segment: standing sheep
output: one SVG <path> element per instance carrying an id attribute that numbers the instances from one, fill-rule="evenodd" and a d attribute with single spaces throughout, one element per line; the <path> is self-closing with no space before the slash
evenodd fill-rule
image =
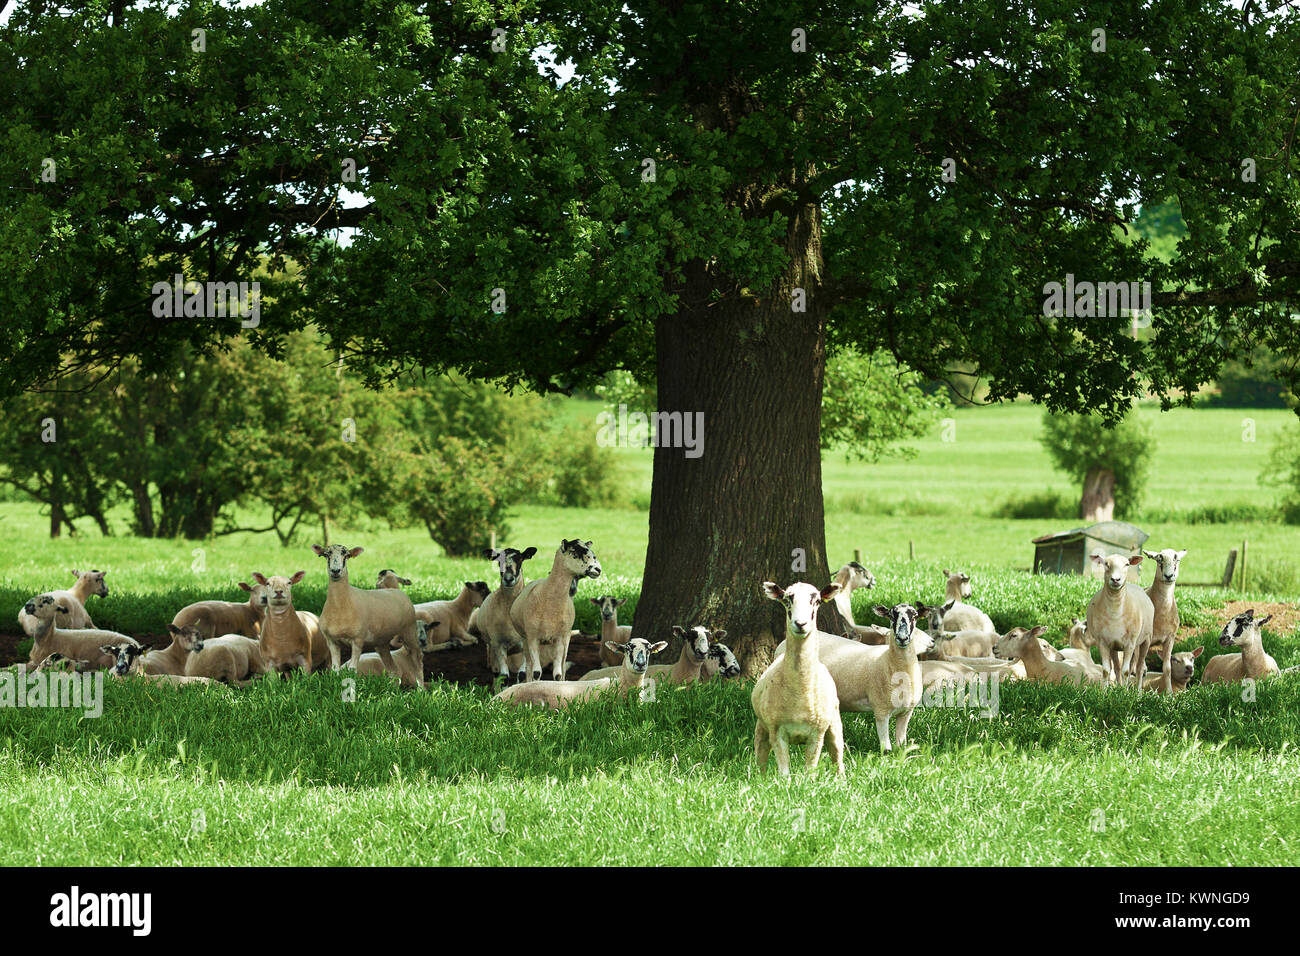
<path id="1" fill-rule="evenodd" d="M 1086 615 L 1086 633 L 1099 649 L 1103 671 L 1108 679 L 1121 685 L 1126 668 L 1132 673 L 1133 681 L 1140 689 L 1144 668 L 1144 656 L 1137 653 L 1139 649 L 1148 646 L 1151 639 L 1154 611 L 1152 602 L 1143 589 L 1127 580 L 1129 567 L 1139 565 L 1143 559 L 1142 555 L 1104 557 L 1099 553 L 1093 553 L 1092 562 L 1103 574 L 1101 587 L 1089 603 Z"/>
<path id="2" fill-rule="evenodd" d="M 552 677 L 562 679 L 575 613 L 573 598 L 577 582 L 581 577 L 598 578 L 603 571 L 589 541 L 563 539 L 555 554 L 551 570 L 546 578 L 528 583 L 513 603 L 510 610 L 511 623 L 524 640 L 529 680 L 540 680 L 542 666 L 540 654 L 540 645 L 555 643 L 557 647 L 552 659 Z"/>
<path id="3" fill-rule="evenodd" d="M 1153 582 L 1146 592 L 1153 605 L 1153 626 L 1149 651 L 1159 651 L 1162 664 L 1161 671 L 1162 693 L 1173 694 L 1173 674 L 1169 663 L 1180 622 L 1174 591 L 1180 561 L 1188 554 L 1186 550 L 1177 551 L 1166 549 L 1159 552 L 1143 551 L 1145 555 L 1156 563 L 1156 569 Z M 1145 654 L 1141 662 L 1145 665 Z"/>
<path id="4" fill-rule="evenodd" d="M 483 555 L 498 565 L 500 586 L 488 596 L 477 610 L 476 626 L 486 645 L 489 667 L 503 679 L 508 679 L 508 658 L 512 650 L 523 647 L 523 640 L 510 619 L 510 610 L 524 586 L 523 563 L 536 555 L 537 548 L 530 547 L 522 551 L 512 548 L 484 550 Z"/>

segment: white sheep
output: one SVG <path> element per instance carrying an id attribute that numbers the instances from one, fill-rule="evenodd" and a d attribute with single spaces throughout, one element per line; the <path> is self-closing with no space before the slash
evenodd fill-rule
<path id="1" fill-rule="evenodd" d="M 609 643 L 618 644 L 625 643 L 631 636 L 633 628 L 629 625 L 619 625 L 617 619 L 617 609 L 626 603 L 626 599 L 619 599 L 609 594 L 598 597 L 589 598 L 590 602 L 599 609 L 601 618 L 600 644 L 599 653 L 601 663 L 609 667 L 621 666 L 620 661 L 609 647 Z"/>
<path id="2" fill-rule="evenodd" d="M 801 581 L 784 588 L 766 580 L 761 587 L 766 597 L 783 603 L 787 610 L 784 648 L 758 679 L 751 695 L 751 703 L 756 716 L 754 747 L 759 770 L 765 772 L 771 751 L 775 751 L 779 772 L 785 776 L 790 774 L 789 745 L 805 743 L 805 765 L 810 770 L 816 767 L 824 744 L 828 749 L 838 776 L 844 777 L 844 738 L 836 684 L 825 664 L 819 660 L 819 633 L 817 629 L 817 609 L 822 602 L 832 600 L 839 590 L 839 585 L 832 583 L 822 590 Z"/>
<path id="3" fill-rule="evenodd" d="M 712 632 L 702 626 L 692 627 L 689 631 L 679 626 L 674 626 L 671 631 L 682 643 L 682 649 L 677 662 L 671 665 L 655 665 L 650 668 L 650 676 L 667 683 L 683 685 L 700 681 L 704 665 L 710 660 L 714 641 L 726 635 L 725 629 Z"/>
<path id="4" fill-rule="evenodd" d="M 1051 683 L 1067 683 L 1078 685 L 1085 683 L 1096 684 L 1104 683 L 1101 669 L 1095 664 L 1086 665 L 1074 662 L 1053 660 L 1045 655 L 1038 639 L 1040 635 L 1049 629 L 1045 626 L 1038 626 L 1028 630 L 1022 627 L 1013 628 L 999 638 L 993 649 L 994 656 L 1003 660 L 1019 660 L 1023 662 L 1029 680 Z"/>
<path id="5" fill-rule="evenodd" d="M 831 580 L 841 586 L 833 601 L 835 608 L 848 627 L 856 625 L 851 605 L 851 595 L 854 590 L 865 588 L 870 589 L 874 588 L 876 582 L 873 574 L 857 561 L 851 561 L 840 567 Z"/>
<path id="6" fill-rule="evenodd" d="M 143 648 L 125 644 L 117 646 L 108 645 L 103 648 L 107 653 L 111 647 L 116 655 L 116 663 L 111 672 L 114 677 L 121 678 L 129 676 L 137 677 L 153 683 L 163 683 L 180 686 L 191 685 L 212 685 L 218 683 L 209 677 L 166 674 L 147 674 L 145 667 L 145 656 Z"/>
<path id="7" fill-rule="evenodd" d="M 424 688 L 423 668 L 415 665 L 422 657 L 419 645 L 419 626 L 414 607 L 406 593 L 395 589 L 364 590 L 348 584 L 347 561 L 363 553 L 363 547 L 349 548 L 343 545 L 313 546 L 313 552 L 326 559 L 329 577 L 325 603 L 319 618 L 320 631 L 328 645 L 332 668 L 337 671 L 341 665 L 341 643 L 350 644 L 352 653 L 349 664 L 354 670 L 365 649 L 375 647 L 388 671 L 402 674 L 402 683 Z M 392 659 L 390 641 L 399 637 L 408 651 L 401 670 Z"/>
<path id="8" fill-rule="evenodd" d="M 1144 689 L 1158 693 L 1178 694 L 1185 690 L 1194 673 L 1194 661 L 1205 649 L 1198 646 L 1192 651 L 1174 653 L 1164 665 L 1168 673 L 1147 673 L 1144 679 Z"/>
<path id="9" fill-rule="evenodd" d="M 70 589 L 46 592 L 68 609 L 56 615 L 55 626 L 62 629 L 97 629 L 84 605 L 93 596 L 107 597 L 109 592 L 104 579 L 106 572 L 97 570 L 83 572 L 75 569 L 71 572 L 77 580 Z M 18 621 L 24 633 L 30 637 L 36 621 L 24 608 L 19 610 Z"/>
<path id="10" fill-rule="evenodd" d="M 404 587 L 408 587 L 413 583 L 410 579 L 398 576 L 393 569 L 382 569 L 377 573 L 376 589 L 400 589 Z"/>
<path id="11" fill-rule="evenodd" d="M 275 576 L 268 578 L 257 572 L 252 577 L 265 588 L 266 613 L 261 625 L 259 644 L 263 658 L 272 672 L 279 673 L 297 668 L 308 675 L 313 670 L 312 624 L 319 626 L 318 617 L 295 611 L 292 595 L 292 586 L 302 580 L 306 572 L 301 569 L 291 577 Z"/>
<path id="12" fill-rule="evenodd" d="M 497 564 L 500 582 L 498 588 L 487 596 L 474 615 L 474 629 L 484 639 L 489 669 L 495 672 L 503 679 L 508 679 L 509 655 L 514 648 L 523 649 L 523 638 L 516 630 L 510 618 L 510 609 L 522 590 L 525 582 L 522 570 L 523 563 L 535 556 L 537 548 L 530 547 L 522 551 L 512 548 L 483 550 L 483 556 Z"/>
<path id="13" fill-rule="evenodd" d="M 102 645 L 139 644 L 135 639 L 117 632 L 100 629 L 61 629 L 55 623 L 56 616 L 69 610 L 67 600 L 60 601 L 51 594 L 43 594 L 31 598 L 24 606 L 24 610 L 32 620 L 32 634 L 33 642 L 28 663 L 28 667 L 34 667 L 55 652 L 73 661 L 85 661 L 98 670 L 115 666 L 117 656 L 103 652 Z"/>
<path id="14" fill-rule="evenodd" d="M 216 682 L 228 683 L 233 686 L 247 686 L 255 676 L 267 673 L 269 669 L 262 657 L 258 641 L 241 634 L 230 634 L 211 639 L 204 638 L 198 625 L 190 624 L 171 632 L 189 652 L 184 677 L 204 677 Z M 170 624 L 169 631 L 176 626 Z"/>
<path id="15" fill-rule="evenodd" d="M 1102 571 L 1103 578 L 1101 586 L 1088 605 L 1086 617 L 1086 634 L 1098 646 L 1106 679 L 1122 684 L 1126 668 L 1138 688 L 1144 671 L 1144 655 L 1137 652 L 1150 644 L 1153 624 L 1154 606 L 1143 589 L 1127 580 L 1129 567 L 1139 565 L 1143 559 L 1142 555 L 1104 557 L 1098 552 L 1091 556 L 1095 567 Z"/>
<path id="16" fill-rule="evenodd" d="M 232 602 L 217 600 L 210 600 L 193 603 L 181 609 L 171 621 L 174 626 L 181 628 L 191 625 L 196 626 L 203 638 L 209 639 L 226 634 L 240 634 L 254 639 L 258 638 L 265 609 L 263 598 L 265 586 L 239 582 L 238 587 L 250 594 L 248 600 L 243 602 Z"/>
<path id="17" fill-rule="evenodd" d="M 703 664 L 701 669 L 700 682 L 706 683 L 716 677 L 728 679 L 741 675 L 741 665 L 732 651 L 726 644 L 715 642 L 709 648 L 710 659 Z"/>
<path id="18" fill-rule="evenodd" d="M 611 689 L 624 696 L 636 690 L 642 699 L 653 699 L 655 681 L 645 679 L 650 657 L 666 648 L 667 642 L 662 641 L 652 644 L 643 639 L 636 638 L 621 646 L 623 661 L 618 679 L 608 678 L 592 681 L 538 680 L 512 685 L 496 695 L 495 699 L 510 705 L 541 705 L 557 711 L 577 700 L 593 697 Z"/>
<path id="19" fill-rule="evenodd" d="M 430 652 L 449 650 L 476 643 L 474 636 L 469 633 L 468 626 L 471 613 L 483 604 L 491 591 L 485 581 L 466 581 L 456 597 L 449 600 L 437 600 L 414 605 L 416 617 L 430 630 L 437 624 L 437 640 L 431 641 L 426 649 Z M 395 640 L 393 647 L 400 646 Z"/>
<path id="20" fill-rule="evenodd" d="M 974 606 L 950 599 L 946 599 L 943 605 L 928 605 L 918 602 L 917 606 L 929 621 L 931 634 L 936 635 L 948 632 L 970 631 L 986 633 L 995 633 L 994 625 L 988 615 Z"/>
<path id="21" fill-rule="evenodd" d="M 1261 626 L 1271 620 L 1272 614 L 1258 619 L 1254 617 L 1254 609 L 1248 609 L 1226 622 L 1220 634 L 1219 642 L 1222 647 L 1239 646 L 1242 652 L 1236 654 L 1221 654 L 1209 659 L 1205 666 L 1201 680 L 1202 684 L 1221 682 L 1239 683 L 1248 678 L 1257 680 L 1280 673 L 1276 661 L 1263 650 Z"/>
<path id="22" fill-rule="evenodd" d="M 542 665 L 539 647 L 555 642 L 558 646 L 552 657 L 552 678 L 562 677 L 575 616 L 573 601 L 577 581 L 582 577 L 597 578 L 602 572 L 600 564 L 591 547 L 591 542 L 564 539 L 555 553 L 551 570 L 546 578 L 528 583 L 511 605 L 510 618 L 515 630 L 523 637 L 528 667 L 525 680 L 540 680 Z"/>
<path id="23" fill-rule="evenodd" d="M 1159 552 L 1143 551 L 1146 556 L 1154 561 L 1156 565 L 1153 583 L 1145 590 L 1153 605 L 1153 624 L 1149 650 L 1159 652 L 1162 661 L 1161 680 L 1163 693 L 1173 693 L 1174 678 L 1169 664 L 1180 621 L 1174 593 L 1180 562 L 1187 554 L 1186 550 L 1165 549 Z M 1145 660 L 1144 653 L 1142 659 L 1144 666 Z"/>

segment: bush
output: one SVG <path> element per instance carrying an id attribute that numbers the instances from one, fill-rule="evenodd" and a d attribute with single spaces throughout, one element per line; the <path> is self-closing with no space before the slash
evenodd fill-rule
<path id="1" fill-rule="evenodd" d="M 1117 518 L 1136 515 L 1147 478 L 1154 445 L 1149 426 L 1132 413 L 1115 425 L 1108 427 L 1100 416 L 1085 414 L 1062 414 L 1045 411 L 1041 441 L 1056 468 L 1069 475 L 1083 487 L 1090 473 L 1108 470 L 1114 477 L 1114 513 Z"/>
<path id="2" fill-rule="evenodd" d="M 613 451 L 598 444 L 590 430 L 574 425 L 558 434 L 554 444 L 553 459 L 556 463 L 552 484 L 552 490 L 555 502 L 564 507 L 586 508 L 593 507 L 613 507 L 625 504 L 625 485 L 621 463 Z"/>
<path id="3" fill-rule="evenodd" d="M 1003 519 L 1021 519 L 1070 520 L 1076 518 L 1078 510 L 1077 503 L 1064 493 L 1050 490 L 1045 490 L 1041 492 L 1008 498 L 989 513 L 991 517 Z"/>
<path id="4" fill-rule="evenodd" d="M 1235 408 L 1287 408 L 1296 406 L 1296 398 L 1279 374 L 1281 365 L 1266 348 L 1255 348 L 1246 359 L 1230 359 L 1224 363 L 1217 381 L 1218 394 L 1207 396 L 1206 405 Z"/>

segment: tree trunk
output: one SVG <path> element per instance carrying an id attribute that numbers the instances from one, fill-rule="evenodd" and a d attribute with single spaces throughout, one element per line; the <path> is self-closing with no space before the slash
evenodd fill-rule
<path id="1" fill-rule="evenodd" d="M 1082 520 L 1093 523 L 1113 520 L 1115 478 L 1112 470 L 1101 468 L 1091 468 L 1085 477 L 1080 506 L 1079 515 Z"/>
<path id="2" fill-rule="evenodd" d="M 635 612 L 634 635 L 651 641 L 668 640 L 671 647 L 657 658 L 670 663 L 681 643 L 671 640 L 672 625 L 722 627 L 746 674 L 759 674 L 771 660 L 774 647 L 784 636 L 784 609 L 761 594 L 760 583 L 768 579 L 784 585 L 803 580 L 822 588 L 830 581 L 825 545 L 819 438 L 824 357 L 824 312 L 818 306 L 815 288 L 820 272 L 820 219 L 817 209 L 808 207 L 791 219 L 788 241 L 792 263 L 778 289 L 763 292 L 761 302 L 735 291 L 715 302 L 709 293 L 721 282 L 700 263 L 688 273 L 680 311 L 656 322 L 659 411 L 703 414 L 702 455 L 689 459 L 682 447 L 655 447 L 648 545 L 642 592 Z M 797 285 L 807 291 L 807 312 L 791 311 L 791 289 Z M 839 634 L 841 623 L 832 605 L 822 613 L 822 629 Z"/>

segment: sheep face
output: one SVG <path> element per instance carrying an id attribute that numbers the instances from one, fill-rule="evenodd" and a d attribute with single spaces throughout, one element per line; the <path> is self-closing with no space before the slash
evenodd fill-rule
<path id="1" fill-rule="evenodd" d="M 55 652 L 36 665 L 34 671 L 53 671 L 63 673 L 74 673 L 76 669 L 76 662 L 63 656 L 62 654 Z"/>
<path id="2" fill-rule="evenodd" d="M 1122 591 L 1127 583 L 1128 567 L 1139 565 L 1143 559 L 1142 555 L 1125 556 L 1116 554 L 1104 557 L 1099 553 L 1094 553 L 1091 557 L 1095 569 L 1101 569 L 1104 586 L 1113 592 Z"/>
<path id="3" fill-rule="evenodd" d="M 106 572 L 98 570 L 93 570 L 84 572 L 75 569 L 70 572 L 79 580 L 85 575 L 92 583 L 90 594 L 107 598 L 109 591 L 104 580 Z"/>
<path id="4" fill-rule="evenodd" d="M 993 649 L 994 656 L 1003 660 L 1014 660 L 1022 658 L 1030 642 L 1036 642 L 1038 638 L 1049 629 L 1045 626 L 1037 626 L 1029 630 L 1022 627 L 1013 628 L 995 642 Z"/>
<path id="5" fill-rule="evenodd" d="M 204 644 L 200 630 L 196 625 L 187 625 L 179 628 L 173 624 L 168 624 L 168 631 L 188 653 L 197 653 L 203 650 Z"/>
<path id="6" fill-rule="evenodd" d="M 908 604 L 899 604 L 887 609 L 884 605 L 875 605 L 872 610 L 879 616 L 889 620 L 894 640 L 898 647 L 905 648 L 911 644 L 915 633 L 917 620 L 920 615 L 919 609 L 915 606 Z"/>
<path id="7" fill-rule="evenodd" d="M 1225 623 L 1219 639 L 1220 646 L 1227 647 L 1238 645 L 1248 638 L 1253 630 L 1256 641 L 1259 637 L 1259 629 L 1271 619 L 1271 615 L 1256 619 L 1254 615 L 1254 609 L 1248 609 Z"/>
<path id="8" fill-rule="evenodd" d="M 719 663 L 718 676 L 726 678 L 734 677 L 740 674 L 741 669 L 738 661 L 733 652 L 725 644 L 715 643 L 709 648 L 709 656 Z M 715 636 L 725 635 L 726 631 L 718 631 Z"/>
<path id="9" fill-rule="evenodd" d="M 916 603 L 916 608 L 920 614 L 926 618 L 932 629 L 937 633 L 942 632 L 942 619 L 952 608 L 956 603 L 955 599 L 946 602 L 942 605 L 930 606 L 920 602 Z M 880 615 L 886 618 L 890 615 Z"/>
<path id="10" fill-rule="evenodd" d="M 1086 636 L 1086 622 L 1074 617 L 1067 632 L 1069 644 L 1076 649 L 1087 649 Z"/>
<path id="11" fill-rule="evenodd" d="M 561 551 L 564 557 L 564 566 L 574 578 L 586 577 L 591 578 L 598 578 L 602 572 L 602 568 L 591 547 L 592 541 L 582 542 L 576 539 L 572 540 L 562 539 Z"/>
<path id="12" fill-rule="evenodd" d="M 522 566 L 523 562 L 533 557 L 537 552 L 536 547 L 530 547 L 521 552 L 514 548 L 498 549 L 485 549 L 483 554 L 486 559 L 496 562 L 499 567 L 501 587 L 507 589 L 515 587 L 522 576 Z"/>
<path id="13" fill-rule="evenodd" d="M 341 580 L 346 574 L 346 563 L 349 559 L 357 557 L 365 550 L 361 547 L 349 548 L 342 545 L 336 544 L 325 547 L 318 545 L 312 545 L 313 552 L 327 560 L 327 566 L 330 580 L 335 581 Z"/>
<path id="14" fill-rule="evenodd" d="M 44 622 L 53 620 L 58 613 L 68 613 L 68 606 L 59 602 L 53 595 L 46 593 L 32 598 L 24 606 L 24 611 L 29 614 Z"/>
<path id="15" fill-rule="evenodd" d="M 291 577 L 279 576 L 273 576 L 269 579 L 257 572 L 253 572 L 253 577 L 263 589 L 259 597 L 261 606 L 265 608 L 284 609 L 292 606 L 291 587 L 303 579 L 306 572 L 301 570 Z"/>
<path id="16" fill-rule="evenodd" d="M 1204 649 L 1203 647 L 1198 647 L 1191 651 L 1187 651 L 1176 653 L 1171 656 L 1169 665 L 1172 682 L 1178 684 L 1186 684 L 1192 677 L 1194 673 L 1194 664 L 1195 658 L 1200 656 Z"/>
<path id="17" fill-rule="evenodd" d="M 692 627 L 689 631 L 675 625 L 672 629 L 673 635 L 684 641 L 684 645 L 689 649 L 689 654 L 694 662 L 701 663 L 709 658 L 710 637 L 709 631 L 701 626 Z"/>
<path id="18" fill-rule="evenodd" d="M 1186 550 L 1176 551 L 1172 549 L 1166 549 L 1159 552 L 1142 551 L 1144 555 L 1154 561 L 1157 566 L 1156 574 L 1158 578 L 1169 584 L 1173 584 L 1177 578 L 1179 567 L 1179 563 L 1186 554 Z"/>
<path id="19" fill-rule="evenodd" d="M 972 592 L 971 579 L 969 574 L 961 572 L 951 572 L 945 569 L 941 572 L 945 577 L 946 583 L 950 585 L 959 586 L 959 593 L 962 598 L 968 598 L 972 596 Z"/>
<path id="20" fill-rule="evenodd" d="M 480 581 L 465 581 L 464 586 L 471 594 L 471 601 L 474 606 L 481 606 L 483 602 L 491 591 L 486 582 Z"/>
<path id="21" fill-rule="evenodd" d="M 404 586 L 410 586 L 412 582 L 410 579 L 399 577 L 393 569 L 383 569 L 378 572 L 376 584 L 376 589 L 390 588 L 391 589 L 399 589 Z"/>
<path id="22" fill-rule="evenodd" d="M 787 588 L 782 588 L 770 581 L 762 583 L 762 590 L 769 599 L 780 601 L 787 609 L 787 636 L 806 637 L 816 630 L 816 615 L 818 606 L 823 602 L 832 600 L 841 590 L 840 586 L 833 582 L 819 591 L 815 586 L 798 581 Z"/>
<path id="23" fill-rule="evenodd" d="M 876 582 L 872 572 L 856 561 L 850 561 L 847 566 L 851 569 L 848 585 L 850 590 L 861 588 L 873 589 Z"/>
<path id="24" fill-rule="evenodd" d="M 610 595 L 607 595 L 596 598 L 590 598 L 591 603 L 600 609 L 601 618 L 604 620 L 616 620 L 616 609 L 626 603 L 626 599 L 617 599 Z"/>
<path id="25" fill-rule="evenodd" d="M 113 673 L 118 676 L 124 676 L 135 673 L 143 673 L 145 649 L 131 644 L 122 645 L 107 645 L 101 646 L 100 650 L 107 654 L 114 655 L 116 659 L 116 663 L 113 668 Z"/>
<path id="26" fill-rule="evenodd" d="M 666 648 L 667 642 L 662 641 L 651 644 L 642 638 L 634 638 L 625 644 L 609 641 L 605 642 L 606 646 L 624 656 L 624 666 L 634 673 L 643 674 L 648 669 L 650 657 Z"/>

